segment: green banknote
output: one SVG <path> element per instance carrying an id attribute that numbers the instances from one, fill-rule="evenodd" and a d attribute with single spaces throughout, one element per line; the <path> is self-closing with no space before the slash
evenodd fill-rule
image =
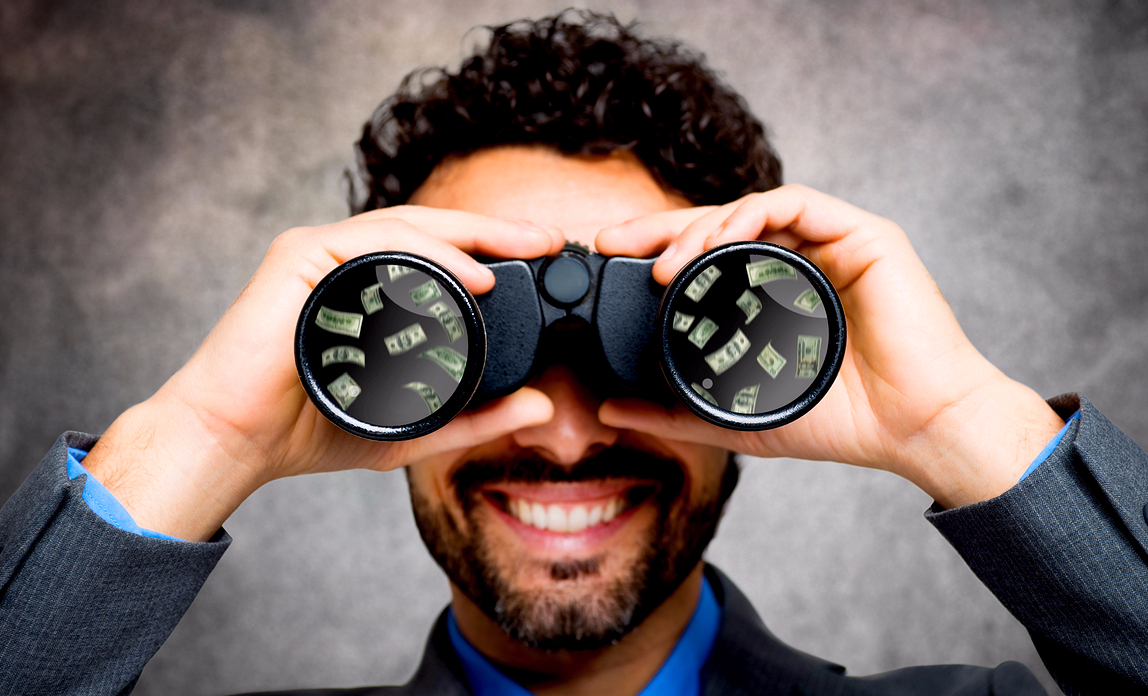
<path id="1" fill-rule="evenodd" d="M 321 362 L 323 367 L 333 364 L 340 363 L 350 363 L 365 367 L 365 354 L 363 350 L 353 346 L 334 346 L 323 351 L 321 355 Z"/>
<path id="2" fill-rule="evenodd" d="M 750 286 L 756 286 L 782 279 L 795 279 L 797 275 L 795 270 L 785 262 L 778 259 L 769 259 L 747 264 L 746 268 Z"/>
<path id="3" fill-rule="evenodd" d="M 787 361 L 784 357 L 773 348 L 770 341 L 765 348 L 758 354 L 757 359 L 758 364 L 775 380 Z"/>
<path id="4" fill-rule="evenodd" d="M 417 357 L 427 359 L 441 367 L 454 381 L 459 382 L 465 371 L 466 363 L 466 357 L 447 346 L 436 346 L 423 351 Z"/>
<path id="5" fill-rule="evenodd" d="M 707 317 L 703 317 L 690 332 L 686 338 L 700 349 L 704 348 L 706 344 L 718 329 L 718 325 Z"/>
<path id="6" fill-rule="evenodd" d="M 733 336 L 719 349 L 703 358 L 715 373 L 721 375 L 740 360 L 750 348 L 750 340 L 738 329 Z"/>
<path id="7" fill-rule="evenodd" d="M 811 289 L 805 289 L 795 300 L 793 305 L 800 309 L 812 314 L 821 303 L 821 298 L 815 290 Z"/>
<path id="8" fill-rule="evenodd" d="M 415 323 L 391 335 L 384 338 L 384 343 L 389 354 L 393 356 L 401 354 L 427 341 L 427 337 L 420 324 Z"/>
<path id="9" fill-rule="evenodd" d="M 314 323 L 320 328 L 330 332 L 358 338 L 360 334 L 364 317 L 362 314 L 333 310 L 321 305 Z"/>
<path id="10" fill-rule="evenodd" d="M 381 296 L 382 283 L 376 283 L 366 288 L 361 291 L 361 298 L 362 304 L 367 315 L 370 315 L 382 309 L 384 305 Z"/>
<path id="11" fill-rule="evenodd" d="M 415 381 L 403 385 L 402 388 L 411 390 L 419 394 L 427 406 L 430 414 L 432 414 L 442 406 L 442 401 L 434 388 L 424 383 Z"/>
<path id="12" fill-rule="evenodd" d="M 709 266 L 700 273 L 687 287 L 684 294 L 696 303 L 706 294 L 720 276 L 722 272 L 715 266 Z"/>
<path id="13" fill-rule="evenodd" d="M 740 389 L 734 396 L 731 408 L 733 412 L 741 414 L 752 414 L 756 412 L 756 401 L 760 386 L 760 384 L 754 384 Z"/>
<path id="14" fill-rule="evenodd" d="M 801 379 L 816 377 L 819 369 L 819 359 L 820 347 L 822 339 L 818 336 L 798 335 L 796 378 Z"/>
<path id="15" fill-rule="evenodd" d="M 361 393 L 361 388 L 347 373 L 343 373 L 327 386 L 327 390 L 338 403 L 343 410 L 347 409 Z"/>

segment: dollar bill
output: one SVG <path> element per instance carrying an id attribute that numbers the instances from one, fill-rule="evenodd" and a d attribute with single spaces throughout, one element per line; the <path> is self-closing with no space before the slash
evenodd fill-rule
<path id="1" fill-rule="evenodd" d="M 343 410 L 347 409 L 361 393 L 361 388 L 347 373 L 343 373 L 327 386 L 327 390 L 338 403 Z"/>
<path id="2" fill-rule="evenodd" d="M 738 329 L 730 340 L 719 349 L 704 358 L 715 374 L 720 375 L 726 371 L 740 360 L 750 348 L 750 340 Z"/>
<path id="3" fill-rule="evenodd" d="M 675 311 L 672 327 L 674 331 L 685 332 L 689 330 L 694 321 L 695 317 L 678 311 Z"/>
<path id="4" fill-rule="evenodd" d="M 760 386 L 760 384 L 754 384 L 754 385 L 743 387 L 734 396 L 731 409 L 734 413 L 745 414 L 751 414 L 756 412 L 756 401 Z"/>
<path id="5" fill-rule="evenodd" d="M 419 354 L 418 357 L 430 360 L 441 367 L 454 381 L 459 382 L 464 373 L 467 361 L 466 357 L 449 347 L 445 346 L 437 346 L 428 349 Z"/>
<path id="6" fill-rule="evenodd" d="M 703 398 L 715 407 L 720 405 L 709 391 L 697 383 L 691 383 L 691 388 Z"/>
<path id="7" fill-rule="evenodd" d="M 797 275 L 795 270 L 783 261 L 776 259 L 767 259 L 765 260 L 746 264 L 746 268 L 750 286 L 756 286 L 781 279 L 795 279 Z"/>
<path id="8" fill-rule="evenodd" d="M 323 367 L 337 363 L 352 363 L 360 366 L 365 367 L 365 354 L 363 350 L 353 346 L 336 346 L 324 350 L 321 355 L 321 362 Z"/>
<path id="9" fill-rule="evenodd" d="M 813 313 L 821 303 L 821 298 L 815 290 L 811 289 L 807 289 L 800 294 L 795 300 L 793 305 L 806 312 Z"/>
<path id="10" fill-rule="evenodd" d="M 739 297 L 736 301 L 737 306 L 746 314 L 747 318 L 744 324 L 748 325 L 758 314 L 762 308 L 762 304 L 759 298 L 754 294 L 752 290 L 746 289 Z"/>
<path id="11" fill-rule="evenodd" d="M 420 324 L 415 323 L 391 335 L 384 338 L 384 343 L 389 354 L 393 356 L 401 354 L 427 341 L 427 337 Z"/>
<path id="12" fill-rule="evenodd" d="M 377 283 L 368 287 L 361 291 L 361 300 L 366 314 L 370 315 L 377 311 L 381 310 L 384 306 L 381 297 L 381 293 L 382 283 Z"/>
<path id="13" fill-rule="evenodd" d="M 440 300 L 431 305 L 427 308 L 430 313 L 437 318 L 452 343 L 463 335 L 464 331 L 460 319 L 450 309 L 445 302 Z"/>
<path id="14" fill-rule="evenodd" d="M 389 280 L 393 283 L 397 279 L 415 272 L 415 269 L 406 266 L 390 264 L 387 267 Z"/>
<path id="15" fill-rule="evenodd" d="M 796 378 L 801 379 L 816 377 L 819 369 L 819 354 L 822 337 L 816 336 L 798 335 Z"/>
<path id="16" fill-rule="evenodd" d="M 409 291 L 411 297 L 416 306 L 420 307 L 430 301 L 440 298 L 442 295 L 441 291 L 434 280 L 430 280 L 417 286 Z"/>
<path id="17" fill-rule="evenodd" d="M 704 348 L 706 344 L 718 329 L 718 325 L 707 317 L 703 317 L 694 327 L 687 336 L 688 340 L 700 349 Z"/>
<path id="18" fill-rule="evenodd" d="M 685 295 L 695 302 L 699 302 L 720 276 L 722 272 L 717 267 L 711 265 L 701 272 L 687 287 L 684 292 Z"/>
<path id="19" fill-rule="evenodd" d="M 361 331 L 364 316 L 356 313 L 332 310 L 324 306 L 321 306 L 315 320 L 317 326 L 327 331 L 358 338 Z"/>
<path id="20" fill-rule="evenodd" d="M 434 388 L 424 383 L 415 381 L 403 385 L 402 388 L 409 389 L 419 394 L 427 405 L 430 414 L 432 414 L 442 406 L 442 401 Z"/>
<path id="21" fill-rule="evenodd" d="M 773 348 L 771 342 L 758 354 L 757 359 L 758 364 L 775 380 L 787 361 L 784 357 Z"/>

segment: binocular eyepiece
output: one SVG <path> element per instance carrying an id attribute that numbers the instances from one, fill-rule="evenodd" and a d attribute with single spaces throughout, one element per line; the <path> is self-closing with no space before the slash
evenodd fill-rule
<path id="1" fill-rule="evenodd" d="M 667 404 L 677 402 L 711 423 L 736 430 L 761 430 L 783 425 L 803 415 L 823 397 L 838 373 L 846 343 L 844 316 L 838 296 L 822 272 L 801 255 L 782 247 L 759 242 L 740 242 L 712 249 L 693 260 L 664 289 L 651 278 L 654 259 L 604 257 L 572 243 L 557 255 L 530 260 L 483 260 L 496 277 L 494 289 L 476 299 L 453 275 L 431 260 L 401 252 L 381 252 L 358 257 L 337 267 L 314 288 L 301 313 L 295 336 L 295 357 L 302 384 L 323 415 L 348 432 L 373 440 L 402 440 L 428 434 L 449 422 L 464 409 L 517 390 L 552 364 L 565 364 L 599 396 L 630 395 Z"/>

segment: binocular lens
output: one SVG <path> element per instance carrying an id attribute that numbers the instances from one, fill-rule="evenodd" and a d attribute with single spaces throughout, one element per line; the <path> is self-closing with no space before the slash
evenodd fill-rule
<path id="1" fill-rule="evenodd" d="M 679 399 L 697 415 L 725 428 L 755 430 L 777 427 L 802 415 L 820 400 L 836 376 L 845 347 L 845 322 L 837 295 L 824 275 L 804 257 L 776 245 L 750 242 L 718 247 L 698 257 L 679 273 L 667 289 L 655 325 L 660 333 L 663 371 Z"/>
<path id="2" fill-rule="evenodd" d="M 482 376 L 487 340 L 472 296 L 458 280 L 437 265 L 411 254 L 388 252 L 359 257 L 337 268 L 315 288 L 301 315 L 296 334 L 296 360 L 301 378 L 313 401 L 329 420 L 357 435 L 378 440 L 402 440 L 426 434 L 449 422 L 469 401 Z"/>

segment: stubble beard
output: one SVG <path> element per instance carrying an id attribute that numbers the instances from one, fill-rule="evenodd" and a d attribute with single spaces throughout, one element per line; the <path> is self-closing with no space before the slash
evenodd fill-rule
<path id="1" fill-rule="evenodd" d="M 612 448 L 568 471 L 543 460 L 529 458 L 500 462 L 472 462 L 461 468 L 453 480 L 466 521 L 461 529 L 440 503 L 434 505 L 411 486 L 411 497 L 416 523 L 427 548 L 450 580 L 511 638 L 527 646 L 547 652 L 596 650 L 617 642 L 673 594 L 698 563 L 715 532 L 724 506 L 738 479 L 738 467 L 730 456 L 713 495 L 690 504 L 690 488 L 680 465 L 642 452 Z M 515 560 L 499 553 L 480 516 L 478 485 L 494 481 L 563 481 L 601 478 L 603 473 L 649 479 L 654 473 L 660 485 L 647 504 L 655 507 L 656 517 L 634 558 L 620 559 L 604 554 L 584 559 Z M 550 578 L 543 588 L 520 588 L 511 578 L 529 573 Z"/>

